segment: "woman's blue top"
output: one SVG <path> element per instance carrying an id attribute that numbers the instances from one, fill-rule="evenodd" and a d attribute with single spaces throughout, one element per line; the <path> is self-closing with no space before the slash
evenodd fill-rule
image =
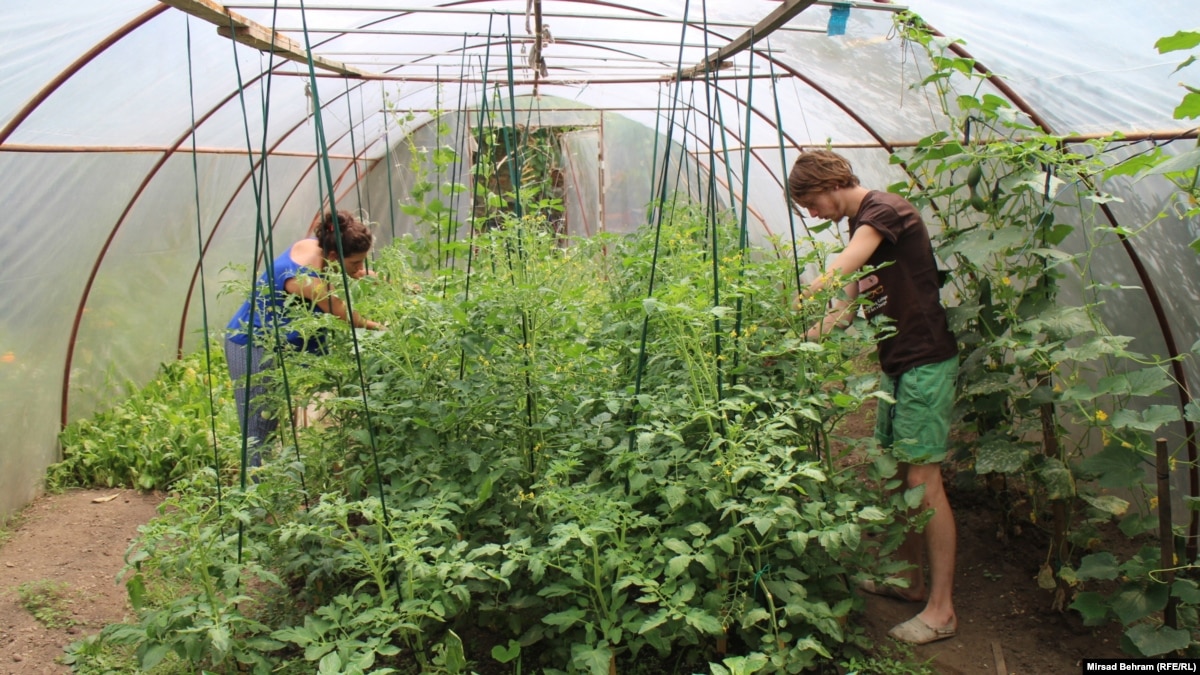
<path id="1" fill-rule="evenodd" d="M 290 295 L 285 289 L 286 281 L 300 276 L 319 277 L 318 271 L 296 263 L 291 257 L 291 246 L 286 251 L 274 259 L 271 270 L 264 271 L 257 283 L 251 297 L 236 312 L 227 326 L 229 340 L 237 344 L 244 345 L 248 344 L 249 332 L 245 329 L 251 323 L 251 303 L 255 303 L 253 315 L 254 332 L 258 337 L 256 344 L 271 344 L 275 316 L 282 330 L 292 319 L 284 309 Z M 288 331 L 285 340 L 294 347 L 316 354 L 322 353 L 324 340 L 321 336 L 311 337 L 306 341 L 301 334 L 295 331 Z M 298 300 L 303 302 L 315 313 L 325 313 L 320 308 L 296 296 Z M 273 274 L 273 288 L 269 274 Z"/>

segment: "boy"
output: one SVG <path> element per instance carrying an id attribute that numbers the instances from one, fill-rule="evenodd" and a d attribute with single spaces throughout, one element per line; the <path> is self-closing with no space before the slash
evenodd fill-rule
<path id="1" fill-rule="evenodd" d="M 909 601 L 927 601 L 922 612 L 891 629 L 888 635 L 912 644 L 923 644 L 955 636 L 957 624 L 952 598 L 956 543 L 955 525 L 942 482 L 940 463 L 946 456 L 957 366 L 957 345 L 940 302 L 938 274 L 927 229 L 916 209 L 902 197 L 862 187 L 846 159 L 830 151 L 802 152 L 789 173 L 788 187 L 792 201 L 815 218 L 836 222 L 848 218 L 850 242 L 825 272 L 796 299 L 796 307 L 833 281 L 858 272 L 865 264 L 877 268 L 870 276 L 846 285 L 844 299 L 837 300 L 824 317 L 807 331 L 806 338 L 815 340 L 853 317 L 852 304 L 861 292 L 867 300 L 867 318 L 881 314 L 891 320 L 897 332 L 877 345 L 884 387 L 894 395 L 896 404 L 879 404 L 875 436 L 897 458 L 907 488 L 924 485 L 923 507 L 934 512 L 923 534 L 910 535 L 899 554 L 915 565 L 906 575 L 909 582 L 907 589 L 865 581 L 860 586 L 866 591 Z M 929 556 L 930 581 L 927 588 L 922 570 L 922 554 Z"/>

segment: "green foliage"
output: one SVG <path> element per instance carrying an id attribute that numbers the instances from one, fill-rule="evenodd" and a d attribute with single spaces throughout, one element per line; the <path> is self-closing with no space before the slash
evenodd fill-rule
<path id="1" fill-rule="evenodd" d="M 51 629 L 63 629 L 71 627 L 76 622 L 70 617 L 71 591 L 64 583 L 47 580 L 40 580 L 21 584 L 16 589 L 20 606 L 32 615 L 38 622 Z"/>
<path id="2" fill-rule="evenodd" d="M 1108 553 L 1072 557 L 1095 547 L 1100 525 L 1117 519 L 1122 533 L 1135 538 L 1157 527 L 1155 486 L 1147 481 L 1146 468 L 1156 439 L 1187 413 L 1164 397 L 1175 387 L 1167 359 L 1130 351 L 1131 338 L 1112 334 L 1101 313 L 1106 293 L 1124 288 L 1097 283 L 1077 290 L 1074 281 L 1108 277 L 1092 264 L 1102 247 L 1123 245 L 1152 224 L 1110 226 L 1099 208 L 1118 199 L 1104 190 L 1105 180 L 1165 178 L 1175 187 L 1176 216 L 1196 216 L 1196 175 L 1200 152 L 1194 149 L 1170 158 L 1158 148 L 1114 166 L 1107 150 L 1119 137 L 1071 145 L 1041 130 L 1005 100 L 987 92 L 971 61 L 950 52 L 945 41 L 924 31 L 918 19 L 905 18 L 906 36 L 927 48 L 936 70 L 925 80 L 939 96 L 948 126 L 892 159 L 906 168 L 913 180 L 891 187 L 916 203 L 935 208 L 941 231 L 934 245 L 951 269 L 951 324 L 964 348 L 961 373 L 965 390 L 960 405 L 965 431 L 974 431 L 959 455 L 973 461 L 976 473 L 1017 474 L 1035 499 L 1034 519 L 1046 504 L 1058 501 L 1056 538 L 1039 581 L 1058 592 L 1057 605 L 1068 604 L 1092 624 L 1114 619 L 1128 627 L 1123 647 L 1133 655 L 1158 655 L 1185 648 L 1197 627 L 1195 598 L 1180 594 L 1182 631 L 1162 627 L 1156 616 L 1173 590 L 1154 577 L 1157 570 L 1175 565 L 1158 562 L 1157 550 L 1144 550 L 1124 564 Z M 1200 34 L 1183 32 L 1157 43 L 1161 52 L 1196 48 Z"/>
<path id="3" fill-rule="evenodd" d="M 717 640 L 736 639 L 747 653 L 723 658 L 729 672 L 798 672 L 860 641 L 849 617 L 862 604 L 846 585 L 846 572 L 886 562 L 908 526 L 904 496 L 881 498 L 884 488 L 896 488 L 895 467 L 868 447 L 838 438 L 841 422 L 877 393 L 878 378 L 858 372 L 882 328 L 863 323 L 847 336 L 816 345 L 798 337 L 813 318 L 790 311 L 794 265 L 770 251 L 739 252 L 737 227 L 723 216 L 715 226 L 701 209 L 668 203 L 661 232 L 561 244 L 533 215 L 437 250 L 405 240 L 379 257 L 380 283 L 353 285 L 355 307 L 390 326 L 386 333 L 359 334 L 356 349 L 344 327 L 330 326 L 330 354 L 317 360 L 300 353 L 285 362 L 293 395 L 303 403 L 322 393 L 323 420 L 255 475 L 255 484 L 216 497 L 211 469 L 179 481 L 165 516 L 148 526 L 131 554 L 127 584 L 138 618 L 104 631 L 103 644 L 132 647 L 139 667 L 151 668 L 169 654 L 201 669 L 300 672 L 387 672 L 417 664 L 421 672 L 468 672 L 460 629 L 494 635 L 491 658 L 514 669 L 607 674 L 611 664 L 660 659 L 679 651 L 689 667 L 706 670 Z M 178 586 L 176 593 L 151 601 L 145 587 L 152 576 Z M 717 257 L 720 305 L 695 288 L 713 277 L 712 251 Z M 418 269 L 427 270 L 418 290 L 410 283 Z M 653 266 L 655 293 L 645 294 Z"/>
<path id="4" fill-rule="evenodd" d="M 211 367 L 206 367 L 202 351 L 182 360 L 164 364 L 155 379 L 141 388 L 127 383 L 128 397 L 112 408 L 71 423 L 60 434 L 64 460 L 48 468 L 47 487 L 53 491 L 73 487 L 125 487 L 143 490 L 162 490 L 214 462 L 214 426 L 222 447 L 233 449 L 240 434 L 223 357 L 219 349 L 214 349 Z M 233 451 L 226 451 L 220 459 L 224 468 L 235 466 Z M 213 400 L 219 402 L 215 416 L 209 402 Z"/>

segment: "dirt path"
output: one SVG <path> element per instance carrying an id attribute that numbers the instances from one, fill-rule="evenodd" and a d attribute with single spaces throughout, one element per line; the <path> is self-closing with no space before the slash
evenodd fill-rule
<path id="1" fill-rule="evenodd" d="M 1049 546 L 1048 537 L 1030 525 L 1002 540 L 1000 510 L 981 493 L 950 493 L 958 531 L 958 555 L 955 583 L 955 605 L 959 620 L 958 634 L 955 638 L 912 649 L 914 662 L 929 662 L 941 675 L 1067 675 L 1081 672 L 1081 658 L 1127 658 L 1120 650 L 1121 629 L 1114 623 L 1094 628 L 1084 626 L 1078 613 L 1051 611 L 1052 592 L 1039 588 L 1036 578 Z M 920 611 L 921 605 L 869 595 L 865 627 L 877 643 L 890 640 L 885 636 L 890 628 Z"/>
<path id="2" fill-rule="evenodd" d="M 115 489 L 111 490 L 80 490 L 40 497 L 27 507 L 0 552 L 0 673 L 7 675 L 32 675 L 70 673 L 69 668 L 57 662 L 66 645 L 124 618 L 129 609 L 125 588 L 117 582 L 126 549 L 138 527 L 151 519 L 162 497 Z M 33 617 L 21 604 L 22 589 L 28 595 L 40 590 L 43 596 L 64 598 L 61 611 L 51 609 L 52 623 L 65 625 L 50 629 Z"/>

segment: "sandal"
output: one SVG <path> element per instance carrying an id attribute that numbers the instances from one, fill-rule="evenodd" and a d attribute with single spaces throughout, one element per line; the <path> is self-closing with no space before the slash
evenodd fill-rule
<path id="1" fill-rule="evenodd" d="M 956 636 L 956 620 L 944 627 L 931 627 L 918 617 L 914 617 L 892 628 L 887 635 L 893 638 L 914 645 L 924 645 Z"/>

